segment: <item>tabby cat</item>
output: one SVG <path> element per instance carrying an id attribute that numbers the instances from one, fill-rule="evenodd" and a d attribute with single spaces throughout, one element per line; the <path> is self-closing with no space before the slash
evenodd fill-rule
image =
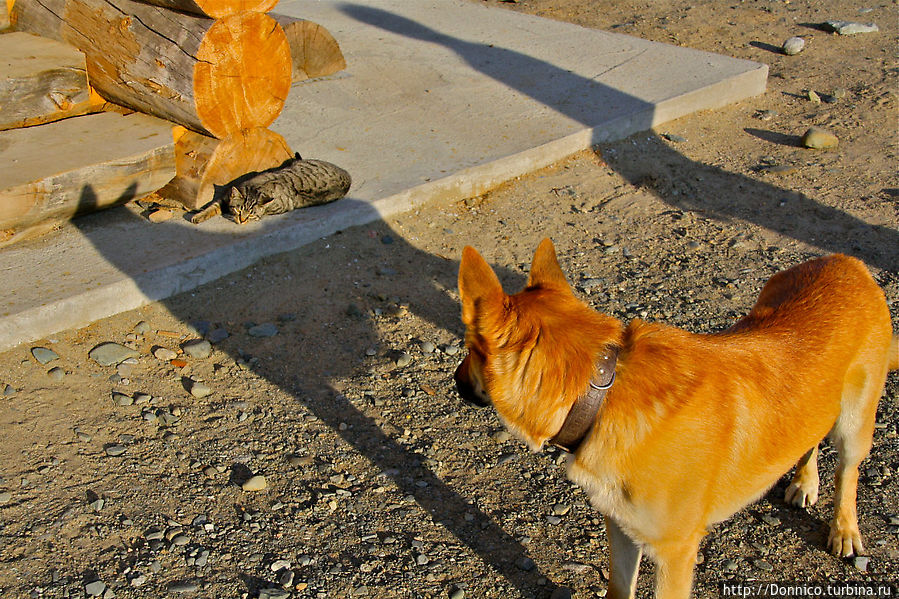
<path id="1" fill-rule="evenodd" d="M 317 160 L 303 160 L 298 152 L 294 158 L 286 161 L 279 167 L 261 172 L 231 187 L 223 202 L 238 223 L 261 219 L 265 215 L 281 214 L 302 207 L 332 202 L 346 195 L 351 185 L 351 177 L 347 171 L 328 162 Z"/>

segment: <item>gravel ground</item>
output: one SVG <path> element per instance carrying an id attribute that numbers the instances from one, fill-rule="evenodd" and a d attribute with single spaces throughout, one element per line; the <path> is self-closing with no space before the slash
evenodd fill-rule
<path id="1" fill-rule="evenodd" d="M 720 331 L 746 312 L 769 275 L 814 256 L 838 250 L 864 258 L 884 290 L 899 330 L 899 211 L 896 204 L 896 68 L 889 51 L 896 34 L 896 2 L 880 3 L 864 14 L 852 2 L 560 2 L 523 0 L 510 8 L 771 63 L 772 73 L 767 95 L 717 111 L 697 115 L 575 157 L 478 197 L 450 204 L 433 204 L 384 222 L 347 230 L 180 296 L 0 354 L 0 592 L 3 597 L 356 597 L 551 598 L 604 596 L 608 551 L 601 520 L 559 467 L 565 457 L 553 449 L 533 455 L 505 432 L 492 412 L 463 406 L 453 392 L 451 375 L 462 354 L 456 275 L 461 247 L 474 244 L 493 265 L 510 292 L 522 286 L 533 251 L 542 237 L 551 236 L 578 296 L 621 319 L 661 320 L 698 332 Z M 718 598 L 721 580 L 831 581 L 899 579 L 899 377 L 892 374 L 880 406 L 872 455 L 863 465 L 857 505 L 869 555 L 842 561 L 824 551 L 831 506 L 835 451 L 823 445 L 821 501 L 806 512 L 783 503 L 786 477 L 762 499 L 712 531 L 701 547 L 695 595 Z M 882 31 L 843 39 L 810 26 L 830 18 L 877 21 Z M 819 152 L 798 147 L 798 136 L 811 125 L 829 127 L 840 139 L 839 149 Z M 94 348 L 110 341 L 134 350 L 105 367 L 89 356 Z M 803 53 L 789 57 L 773 51 L 791 34 L 808 38 Z M 645 562 L 639 595 L 650 596 L 652 564 Z M 807 90 L 833 95 L 833 102 L 814 103 Z"/>

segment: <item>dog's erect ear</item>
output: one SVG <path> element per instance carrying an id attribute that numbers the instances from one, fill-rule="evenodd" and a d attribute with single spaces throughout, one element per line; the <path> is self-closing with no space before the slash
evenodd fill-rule
<path id="1" fill-rule="evenodd" d="M 534 256 L 529 276 L 528 287 L 537 286 L 553 288 L 570 292 L 570 287 L 561 268 L 558 263 L 553 243 L 549 238 L 545 238 L 540 244 L 537 249 Z"/>
<path id="2" fill-rule="evenodd" d="M 467 326 L 474 324 L 476 304 L 486 301 L 499 301 L 503 296 L 503 291 L 499 280 L 493 270 L 474 248 L 467 246 L 463 248 L 460 266 L 458 283 L 462 306 L 462 321 Z"/>

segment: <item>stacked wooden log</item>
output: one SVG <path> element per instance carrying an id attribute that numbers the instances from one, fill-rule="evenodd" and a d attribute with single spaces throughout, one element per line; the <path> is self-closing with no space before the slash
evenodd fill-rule
<path id="1" fill-rule="evenodd" d="M 148 0 L 144 3 L 131 0 L 8 0 L 11 28 L 70 44 L 85 54 L 87 73 L 91 86 L 104 100 L 178 124 L 174 132 L 177 176 L 160 192 L 193 210 L 213 200 L 214 188 L 250 172 L 276 166 L 293 155 L 284 138 L 268 129 L 282 110 L 293 80 L 330 74 L 346 66 L 336 42 L 323 28 L 309 22 L 266 14 L 278 0 Z"/>

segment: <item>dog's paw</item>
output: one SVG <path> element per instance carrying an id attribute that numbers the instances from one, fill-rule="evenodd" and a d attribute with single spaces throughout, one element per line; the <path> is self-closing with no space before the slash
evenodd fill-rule
<path id="1" fill-rule="evenodd" d="M 839 557 L 850 557 L 854 555 L 859 555 L 864 552 L 864 548 L 861 536 L 857 526 L 841 526 L 834 522 L 831 526 L 828 542 L 829 549 L 832 554 Z"/>
<path id="2" fill-rule="evenodd" d="M 784 499 L 786 503 L 802 508 L 806 508 L 810 507 L 816 503 L 818 499 L 818 486 L 817 481 L 813 484 L 806 482 L 798 482 L 794 480 L 787 488 L 785 492 Z"/>

